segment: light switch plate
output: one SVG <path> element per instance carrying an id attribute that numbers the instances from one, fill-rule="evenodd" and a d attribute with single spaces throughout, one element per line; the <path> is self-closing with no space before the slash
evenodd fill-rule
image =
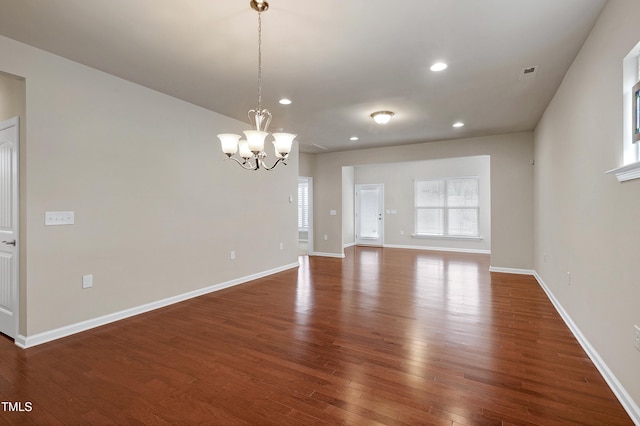
<path id="1" fill-rule="evenodd" d="M 45 212 L 45 226 L 68 225 L 74 225 L 74 211 L 53 211 L 51 212 Z"/>

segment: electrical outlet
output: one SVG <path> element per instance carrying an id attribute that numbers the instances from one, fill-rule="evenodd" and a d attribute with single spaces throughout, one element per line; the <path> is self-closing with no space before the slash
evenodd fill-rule
<path id="1" fill-rule="evenodd" d="M 636 325 L 634 325 L 634 329 L 635 333 L 634 338 L 634 344 L 636 349 L 640 351 L 640 326 Z"/>
<path id="2" fill-rule="evenodd" d="M 236 253 L 235 251 L 231 251 L 230 254 L 230 258 L 231 260 L 235 260 L 236 258 Z"/>
<path id="3" fill-rule="evenodd" d="M 281 242 L 279 246 L 280 250 L 283 250 L 284 248 L 284 244 Z"/>
<path id="4" fill-rule="evenodd" d="M 89 275 L 83 275 L 82 278 L 82 288 L 84 289 L 93 287 L 93 275 L 91 274 L 87 274 Z"/>
<path id="5" fill-rule="evenodd" d="M 567 272 L 567 282 L 570 287 L 571 285 L 571 272 Z"/>

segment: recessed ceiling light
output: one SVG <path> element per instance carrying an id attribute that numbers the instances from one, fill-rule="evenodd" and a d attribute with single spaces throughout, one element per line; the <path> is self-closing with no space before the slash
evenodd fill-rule
<path id="1" fill-rule="evenodd" d="M 439 62 L 434 64 L 430 67 L 431 71 L 438 72 L 438 71 L 442 71 L 448 67 L 447 63 Z"/>
<path id="2" fill-rule="evenodd" d="M 348 139 L 351 141 L 356 141 L 360 139 L 356 136 L 353 136 Z"/>
<path id="3" fill-rule="evenodd" d="M 293 102 L 291 100 L 286 98 L 283 98 L 279 100 L 279 103 L 283 105 L 289 105 Z"/>
<path id="4" fill-rule="evenodd" d="M 455 128 L 459 128 L 464 126 L 465 124 L 462 122 L 457 122 L 452 125 Z"/>

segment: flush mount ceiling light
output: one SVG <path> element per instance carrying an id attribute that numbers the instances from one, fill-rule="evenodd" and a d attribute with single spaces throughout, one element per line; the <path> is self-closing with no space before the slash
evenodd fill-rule
<path id="1" fill-rule="evenodd" d="M 267 166 L 264 161 L 267 155 L 264 149 L 264 142 L 269 133 L 267 132 L 272 116 L 268 110 L 262 108 L 262 57 L 261 53 L 262 37 L 262 26 L 261 13 L 268 11 L 269 5 L 265 0 L 251 0 L 250 4 L 251 8 L 258 12 L 258 103 L 257 108 L 248 111 L 248 116 L 254 128 L 243 132 L 247 138 L 240 141 L 241 135 L 226 133 L 217 135 L 220 140 L 222 150 L 227 157 L 235 161 L 246 170 L 257 170 L 262 167 L 266 170 L 271 170 L 281 163 L 286 165 L 286 160 L 291 150 L 292 142 L 296 135 L 288 133 L 273 133 L 276 162 L 271 166 Z M 239 152 L 241 160 L 233 156 Z"/>
<path id="2" fill-rule="evenodd" d="M 455 128 L 460 128 L 464 126 L 464 123 L 459 121 L 455 123 L 451 126 Z"/>
<path id="3" fill-rule="evenodd" d="M 377 123 L 383 125 L 389 123 L 391 119 L 394 115 L 394 113 L 390 111 L 378 111 L 373 113 L 372 112 L 371 116 L 374 120 Z"/>
<path id="4" fill-rule="evenodd" d="M 442 62 L 439 62 L 434 64 L 430 67 L 431 71 L 437 72 L 445 70 L 448 66 L 447 64 Z"/>
<path id="5" fill-rule="evenodd" d="M 279 100 L 279 103 L 283 105 L 289 105 L 293 102 L 289 99 L 287 98 L 283 98 Z"/>

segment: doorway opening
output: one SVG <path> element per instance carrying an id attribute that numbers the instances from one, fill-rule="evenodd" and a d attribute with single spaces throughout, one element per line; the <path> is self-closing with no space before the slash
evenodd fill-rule
<path id="1" fill-rule="evenodd" d="M 19 285 L 18 268 L 18 251 L 17 247 L 18 233 L 18 164 L 19 118 L 15 117 L 9 120 L 0 122 L 0 203 L 1 207 L 0 212 L 0 332 L 15 340 L 18 333 Z"/>

